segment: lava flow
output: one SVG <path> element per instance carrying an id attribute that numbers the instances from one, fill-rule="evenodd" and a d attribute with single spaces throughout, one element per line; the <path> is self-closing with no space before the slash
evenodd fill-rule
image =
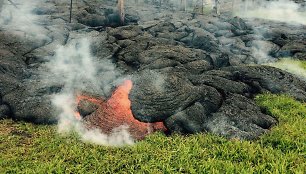
<path id="1" fill-rule="evenodd" d="M 84 117 L 83 119 L 88 128 L 99 128 L 102 132 L 107 134 L 111 133 L 113 129 L 123 125 L 127 126 L 128 130 L 132 137 L 139 140 L 144 138 L 147 135 L 155 131 L 165 131 L 166 129 L 162 122 L 148 123 L 144 123 L 137 120 L 134 117 L 131 110 L 131 102 L 129 99 L 129 93 L 131 90 L 133 85 L 131 80 L 126 80 L 123 84 L 117 87 L 110 98 L 106 101 L 102 99 L 97 98 L 84 95 L 79 95 L 77 98 L 79 112 L 76 113 L 77 118 Z M 81 110 L 88 110 L 88 112 L 83 112 L 86 114 L 82 114 Z M 88 104 L 81 104 L 86 103 Z"/>

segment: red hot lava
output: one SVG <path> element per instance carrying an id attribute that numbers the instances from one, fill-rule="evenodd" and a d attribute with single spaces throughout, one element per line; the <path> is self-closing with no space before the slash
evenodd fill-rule
<path id="1" fill-rule="evenodd" d="M 118 86 L 116 90 L 115 90 L 110 98 L 106 101 L 102 99 L 84 95 L 79 95 L 77 98 L 78 108 L 84 107 L 81 103 L 85 101 L 91 105 L 95 105 L 97 109 L 83 119 L 88 128 L 99 128 L 102 132 L 107 134 L 111 133 L 113 129 L 118 127 L 122 125 L 128 126 L 128 130 L 132 136 L 134 138 L 139 140 L 144 138 L 147 135 L 155 131 L 165 131 L 166 129 L 162 122 L 150 123 L 144 123 L 137 120 L 134 117 L 131 110 L 131 102 L 128 97 L 133 85 L 131 80 L 126 80 L 122 85 Z M 81 119 L 81 115 L 78 111 L 76 114 L 77 119 Z"/>

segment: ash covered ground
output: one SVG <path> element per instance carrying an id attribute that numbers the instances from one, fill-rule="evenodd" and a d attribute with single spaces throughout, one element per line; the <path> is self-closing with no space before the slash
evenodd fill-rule
<path id="1" fill-rule="evenodd" d="M 277 120 L 269 115 L 252 101 L 257 94 L 268 92 L 276 94 L 287 94 L 301 101 L 306 102 L 306 80 L 277 68 L 263 65 L 287 57 L 306 61 L 306 31 L 305 18 L 297 16 L 280 21 L 249 18 L 244 19 L 226 10 L 220 12 L 220 16 L 209 12 L 202 15 L 193 9 L 179 10 L 176 4 L 171 1 L 163 1 L 162 6 L 157 2 L 145 2 L 126 1 L 124 22 L 123 26 L 118 15 L 117 2 L 109 0 L 74 1 L 71 24 L 69 20 L 69 3 L 60 0 L 34 1 L 25 5 L 20 1 L 16 0 L 14 6 L 8 1 L 0 1 L 1 14 L 0 41 L 0 117 L 28 121 L 41 124 L 53 124 L 58 122 L 60 117 L 75 112 L 71 108 L 75 107 L 74 96 L 77 92 L 108 99 L 120 84 L 127 78 L 134 83 L 129 95 L 130 104 L 133 116 L 139 121 L 145 123 L 163 122 L 169 133 L 176 132 L 186 134 L 202 132 L 210 132 L 231 138 L 254 139 L 266 132 L 273 126 L 277 124 Z M 89 104 L 83 108 L 83 117 L 90 122 L 96 119 L 101 112 L 95 105 Z M 304 8 L 305 2 L 299 1 L 289 12 L 305 13 Z M 243 11 L 235 11 L 234 13 L 245 14 L 249 9 L 242 5 Z M 265 8 L 269 10 L 271 4 L 265 4 Z M 221 8 L 231 5 L 225 3 Z"/>

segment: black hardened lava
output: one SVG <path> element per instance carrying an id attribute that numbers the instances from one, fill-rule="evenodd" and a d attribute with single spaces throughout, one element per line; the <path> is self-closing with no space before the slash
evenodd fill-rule
<path id="1" fill-rule="evenodd" d="M 84 0 L 75 4 L 75 9 L 70 24 L 65 4 L 54 1 L 49 1 L 32 10 L 39 18 L 43 29 L 36 33 L 29 34 L 18 30 L 0 28 L 0 118 L 8 117 L 18 120 L 25 120 L 37 123 L 56 123 L 58 111 L 54 109 L 50 100 L 54 94 L 61 92 L 64 84 L 59 80 L 43 82 L 41 77 L 49 79 L 53 74 L 45 73 L 46 65 L 55 54 L 55 50 L 58 46 L 65 45 L 74 40 L 83 37 L 88 37 L 91 42 L 91 49 L 95 64 L 103 64 L 107 61 L 112 62 L 123 77 L 129 77 L 134 84 L 129 96 L 132 112 L 135 118 L 142 122 L 163 122 L 170 133 L 177 132 L 185 134 L 190 134 L 200 132 L 210 132 L 231 138 L 254 139 L 268 130 L 277 123 L 276 119 L 267 114 L 263 109 L 256 105 L 253 99 L 258 94 L 268 92 L 276 94 L 287 94 L 301 101 L 306 101 L 306 85 L 304 81 L 289 73 L 279 69 L 263 65 L 259 65 L 260 61 L 254 54 L 259 45 L 264 45 L 264 51 L 273 61 L 289 56 L 295 59 L 306 60 L 305 26 L 292 25 L 270 21 L 258 20 L 249 21 L 238 17 L 222 16 L 218 17 L 210 15 L 205 16 L 170 10 L 170 7 L 156 7 L 152 5 L 141 7 L 129 6 L 126 10 L 126 22 L 124 27 L 119 25 L 115 1 L 92 1 Z M 83 103 L 84 107 L 81 114 L 86 115 L 93 113 L 96 108 L 89 104 Z M 97 81 L 103 81 L 106 73 L 102 70 L 97 72 Z M 99 93 L 94 96 L 109 95 Z M 116 76 L 114 81 L 121 78 Z M 43 35 L 45 37 L 34 37 Z"/>

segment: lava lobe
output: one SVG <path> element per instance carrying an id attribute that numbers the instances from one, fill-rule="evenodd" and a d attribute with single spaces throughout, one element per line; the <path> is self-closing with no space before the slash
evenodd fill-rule
<path id="1" fill-rule="evenodd" d="M 118 86 L 109 99 L 105 100 L 101 98 L 94 97 L 86 95 L 81 95 L 77 96 L 78 111 L 75 116 L 78 118 L 82 117 L 82 120 L 88 128 L 96 128 L 100 129 L 103 133 L 110 134 L 112 131 L 114 129 L 121 126 L 127 126 L 128 131 L 134 139 L 141 140 L 147 135 L 155 131 L 167 131 L 164 125 L 162 122 L 148 123 L 141 122 L 134 118 L 131 109 L 131 102 L 129 98 L 129 93 L 132 89 L 133 85 L 131 80 L 125 80 L 122 85 Z"/>

